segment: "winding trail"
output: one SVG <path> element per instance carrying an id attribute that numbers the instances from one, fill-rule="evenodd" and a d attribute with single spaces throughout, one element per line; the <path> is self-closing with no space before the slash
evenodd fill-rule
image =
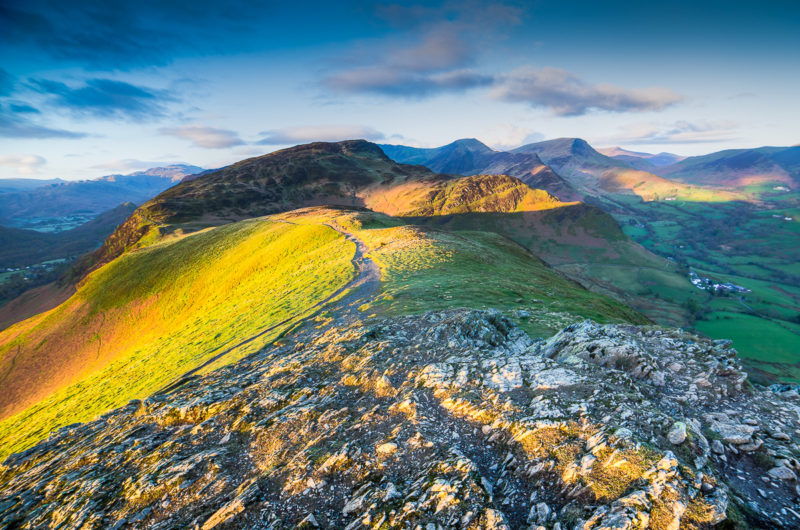
<path id="1" fill-rule="evenodd" d="M 198 372 L 235 350 L 283 326 L 290 324 L 298 325 L 317 315 L 332 301 L 337 301 L 330 307 L 338 313 L 338 322 L 350 322 L 360 317 L 357 307 L 373 299 L 380 289 L 380 270 L 376 263 L 366 256 L 368 249 L 364 243 L 353 234 L 334 224 L 321 223 L 341 234 L 349 241 L 353 242 L 356 247 L 354 255 L 350 260 L 357 272 L 356 277 L 327 297 L 312 306 L 301 313 L 293 315 L 229 347 L 205 361 L 198 366 L 186 372 L 176 380 L 153 394 L 161 394 L 168 393 L 199 377 Z M 294 225 L 298 224 L 285 220 L 274 219 L 273 222 L 281 222 Z M 348 290 L 346 295 L 338 300 L 335 300 Z"/>

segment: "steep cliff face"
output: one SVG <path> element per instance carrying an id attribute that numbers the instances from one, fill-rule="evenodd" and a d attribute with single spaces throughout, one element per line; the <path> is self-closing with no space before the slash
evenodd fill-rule
<path id="1" fill-rule="evenodd" d="M 12 527 L 100 527 L 397 528 L 434 526 L 468 528 L 707 528 L 723 522 L 790 528 L 798 526 L 796 486 L 800 400 L 796 391 L 777 392 L 749 387 L 731 349 L 677 330 L 587 323 L 571 325 L 548 341 L 533 341 L 497 312 L 458 310 L 363 323 L 334 321 L 302 329 L 241 362 L 142 401 L 135 401 L 88 424 L 65 428 L 40 445 L 9 458 L 0 468 L 0 525 Z"/>

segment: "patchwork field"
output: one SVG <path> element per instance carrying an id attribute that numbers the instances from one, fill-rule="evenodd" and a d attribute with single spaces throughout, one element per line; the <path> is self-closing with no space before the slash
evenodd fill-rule
<path id="1" fill-rule="evenodd" d="M 713 294 L 691 287 L 697 292 L 688 303 L 695 314 L 694 328 L 714 338 L 730 338 L 759 382 L 798 381 L 800 358 L 800 275 L 800 211 L 797 207 L 797 193 L 773 192 L 773 185 L 745 187 L 745 192 L 761 200 L 755 203 L 731 202 L 708 203 L 683 201 L 660 201 L 644 203 L 640 201 L 620 200 L 616 214 L 627 234 L 647 248 L 672 260 L 688 271 L 689 267 L 701 275 L 718 282 L 728 282 L 747 288 L 750 292 Z"/>

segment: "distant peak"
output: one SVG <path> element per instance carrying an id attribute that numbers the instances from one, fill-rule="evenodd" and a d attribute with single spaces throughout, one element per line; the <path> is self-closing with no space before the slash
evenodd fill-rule
<path id="1" fill-rule="evenodd" d="M 467 138 L 465 139 L 460 139 L 453 142 L 449 145 L 456 147 L 460 147 L 465 148 L 472 151 L 489 152 L 493 150 L 485 144 L 478 140 L 474 138 Z"/>

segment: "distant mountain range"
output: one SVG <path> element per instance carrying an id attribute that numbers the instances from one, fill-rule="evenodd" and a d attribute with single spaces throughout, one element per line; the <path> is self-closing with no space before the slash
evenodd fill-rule
<path id="1" fill-rule="evenodd" d="M 533 188 L 545 190 L 563 201 L 578 200 L 580 196 L 573 187 L 557 174 L 534 153 L 512 153 L 493 150 L 476 139 L 462 139 L 441 147 L 428 149 L 384 144 L 380 146 L 387 155 L 394 160 L 406 164 L 421 164 L 438 173 L 467 175 L 488 174 L 503 174 L 515 177 Z"/>
<path id="2" fill-rule="evenodd" d="M 750 149 L 741 149 L 727 150 L 700 156 L 693 156 L 661 169 L 661 173 L 667 177 L 688 183 L 706 185 L 740 186 L 779 181 L 794 187 L 800 187 L 800 145 L 790 147 L 765 147 Z"/>
<path id="3" fill-rule="evenodd" d="M 59 178 L 53 179 L 42 179 L 20 178 L 6 178 L 4 179 L 0 179 L 0 194 L 29 190 L 46 186 L 64 183 L 68 181 Z"/>
<path id="4" fill-rule="evenodd" d="M 684 160 L 686 157 L 670 153 L 663 152 L 656 154 L 632 151 L 617 147 L 596 149 L 597 151 L 604 155 L 624 162 L 637 169 L 657 172 L 658 168 L 668 166 Z"/>
<path id="5" fill-rule="evenodd" d="M 112 175 L 90 180 L 72 181 L 37 181 L 33 179 L 0 179 L 0 225 L 20 227 L 28 226 L 27 221 L 38 218 L 53 218 L 74 215 L 85 215 L 88 219 L 126 202 L 140 204 L 179 182 L 186 176 L 203 171 L 201 167 L 180 164 L 163 167 L 154 168 L 125 175 Z"/>

